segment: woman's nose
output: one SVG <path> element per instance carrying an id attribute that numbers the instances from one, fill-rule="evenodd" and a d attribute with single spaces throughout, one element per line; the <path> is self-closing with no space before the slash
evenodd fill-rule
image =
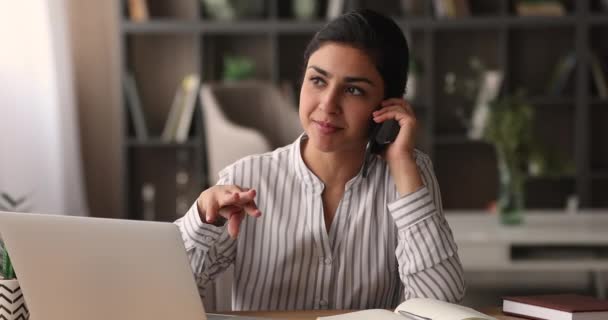
<path id="1" fill-rule="evenodd" d="M 328 88 L 325 92 L 323 97 L 321 101 L 320 108 L 327 113 L 333 114 L 334 113 L 338 113 L 340 109 L 340 96 L 338 90 L 334 88 Z"/>

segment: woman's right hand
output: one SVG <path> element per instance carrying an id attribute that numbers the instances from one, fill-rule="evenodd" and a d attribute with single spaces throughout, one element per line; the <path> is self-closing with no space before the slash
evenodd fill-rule
<path id="1" fill-rule="evenodd" d="M 255 189 L 245 189 L 235 185 L 217 185 L 204 190 L 197 200 L 197 204 L 201 220 L 212 225 L 220 216 L 226 219 L 228 233 L 234 240 L 238 236 L 240 225 L 246 214 L 255 217 L 259 217 L 261 213 L 254 200 L 256 193 Z"/>

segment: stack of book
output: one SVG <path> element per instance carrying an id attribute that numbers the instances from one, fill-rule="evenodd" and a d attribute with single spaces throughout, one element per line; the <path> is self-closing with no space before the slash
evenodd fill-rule
<path id="1" fill-rule="evenodd" d="M 190 129 L 192 124 L 194 111 L 198 101 L 198 93 L 200 86 L 200 77 L 196 74 L 190 74 L 183 79 L 177 89 L 163 130 L 161 136 L 161 140 L 165 142 L 173 142 L 182 143 L 188 140 Z M 137 87 L 136 80 L 132 74 L 128 73 L 124 75 L 124 89 L 127 106 L 137 140 L 144 141 L 148 140 L 150 136 L 146 123 L 144 109 L 141 102 Z"/>
<path id="2" fill-rule="evenodd" d="M 552 0 L 535 1 L 531 0 L 519 0 L 516 4 L 516 11 L 519 16 L 564 16 L 566 11 L 563 5 L 560 1 Z"/>
<path id="3" fill-rule="evenodd" d="M 433 0 L 433 6 L 436 18 L 451 18 L 466 17 L 471 15 L 468 0 Z"/>
<path id="4" fill-rule="evenodd" d="M 549 320 L 603 320 L 608 319 L 608 301 L 586 296 L 571 294 L 562 294 L 560 295 L 547 295 L 529 296 L 507 297 L 503 298 L 503 312 L 510 315 L 521 316 L 532 319 Z"/>

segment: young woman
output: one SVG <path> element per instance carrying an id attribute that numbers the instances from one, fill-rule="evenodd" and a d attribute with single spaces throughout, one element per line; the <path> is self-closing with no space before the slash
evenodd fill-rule
<path id="1" fill-rule="evenodd" d="M 235 265 L 232 300 L 233 310 L 394 308 L 401 300 L 416 297 L 427 297 L 456 302 L 463 297 L 465 289 L 462 269 L 451 231 L 443 215 L 439 189 L 429 158 L 415 148 L 416 120 L 411 106 L 402 98 L 406 84 L 409 55 L 407 43 L 399 27 L 390 19 L 367 9 L 342 15 L 322 28 L 309 43 L 304 55 L 304 71 L 299 104 L 300 120 L 305 132 L 292 144 L 269 153 L 246 157 L 224 169 L 217 184 L 203 192 L 186 215 L 177 221 L 201 292 L 214 278 L 231 264 Z M 400 128 L 395 141 L 379 156 L 371 157 L 365 177 L 362 172 L 370 127 L 391 119 L 398 121 Z"/>

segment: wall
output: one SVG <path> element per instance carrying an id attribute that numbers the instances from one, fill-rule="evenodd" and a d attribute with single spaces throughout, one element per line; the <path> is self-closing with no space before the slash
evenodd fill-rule
<path id="1" fill-rule="evenodd" d="M 31 211 L 45 213 L 83 215 L 87 213 L 82 183 L 79 138 L 73 92 L 72 68 L 67 25 L 65 19 L 65 0 L 51 1 L 34 0 L 4 2 L 0 11 L 0 37 L 3 43 L 0 53 L 0 155 L 0 191 L 9 193 L 14 198 L 28 197 L 27 203 L 16 208 L 6 207 L 10 210 Z"/>
<path id="2" fill-rule="evenodd" d="M 119 1 L 95 1 L 67 0 L 75 78 L 81 135 L 87 194 L 91 215 L 101 217 L 124 217 L 123 203 L 122 166 L 121 150 L 122 142 L 122 113 L 119 107 L 121 96 L 121 88 L 115 84 L 120 81 L 119 64 L 118 9 Z"/>

